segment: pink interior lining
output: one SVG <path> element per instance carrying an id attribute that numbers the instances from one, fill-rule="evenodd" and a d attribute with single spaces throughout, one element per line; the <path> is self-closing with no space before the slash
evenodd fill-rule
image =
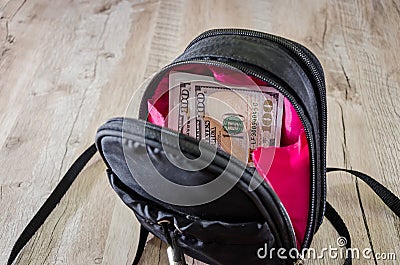
<path id="1" fill-rule="evenodd" d="M 305 234 L 308 218 L 310 187 L 309 149 L 303 126 L 295 110 L 290 102 L 285 97 L 281 141 L 281 147 L 259 147 L 253 153 L 253 160 L 260 175 L 270 184 L 281 200 L 287 211 L 292 222 L 295 231 L 298 247 L 300 247 Z M 186 65 L 173 70 L 182 71 L 198 74 L 213 76 L 220 82 L 227 84 L 238 84 L 242 85 L 255 83 L 260 86 L 269 86 L 265 82 L 253 77 L 247 77 L 249 80 L 243 80 L 243 74 L 229 72 L 228 75 L 223 69 L 211 66 Z M 148 100 L 148 106 L 149 112 L 148 121 L 161 126 L 166 126 L 165 121 L 169 107 L 169 102 L 168 93 L 169 83 L 168 74 L 166 74 L 158 85 L 152 98 Z"/>

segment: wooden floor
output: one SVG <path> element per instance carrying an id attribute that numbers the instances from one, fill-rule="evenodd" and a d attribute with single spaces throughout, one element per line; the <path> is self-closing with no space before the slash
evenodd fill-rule
<path id="1" fill-rule="evenodd" d="M 96 128 L 109 118 L 123 115 L 131 96 L 143 81 L 177 56 L 191 39 L 204 30 L 217 27 L 244 27 L 282 35 L 304 44 L 312 50 L 322 62 L 326 74 L 329 114 L 328 165 L 359 169 L 374 176 L 394 192 L 400 195 L 400 2 L 395 0 L 323 1 L 257 1 L 227 0 L 187 1 L 183 0 L 131 1 L 0 0 L 0 265 L 5 263 L 12 244 L 76 157 L 93 142 Z M 133 215 L 119 200 L 108 184 L 100 157 L 96 157 L 81 175 L 45 225 L 24 250 L 18 264 L 113 264 L 130 264 L 134 255 L 137 232 Z M 400 222 L 364 184 L 347 175 L 330 175 L 328 179 L 328 199 L 338 210 L 351 230 L 354 247 L 374 249 L 374 253 L 397 253 L 397 261 L 376 258 L 355 260 L 353 264 L 400 264 Z M 167 264 L 165 246 L 153 238 L 149 243 L 141 264 Z M 324 223 L 311 245 L 318 249 L 329 245 L 336 246 L 337 235 L 328 222 Z M 307 264 L 341 264 L 341 260 L 324 259 L 319 261 L 307 261 Z"/>

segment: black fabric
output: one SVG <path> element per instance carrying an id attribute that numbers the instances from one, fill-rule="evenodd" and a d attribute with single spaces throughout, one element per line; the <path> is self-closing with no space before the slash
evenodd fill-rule
<path id="1" fill-rule="evenodd" d="M 140 228 L 140 232 L 138 244 L 135 257 L 132 265 L 138 265 L 139 263 L 145 248 L 146 243 L 149 232 L 145 227 L 141 225 Z"/>
<path id="2" fill-rule="evenodd" d="M 347 227 L 342 219 L 335 209 L 327 202 L 326 205 L 325 217 L 328 219 L 340 236 L 345 238 L 346 242 L 345 247 L 348 249 L 352 248 L 351 247 L 351 237 L 347 228 Z M 345 260 L 344 265 L 351 265 L 352 263 L 352 259 L 351 255 L 348 255 Z"/>
<path id="3" fill-rule="evenodd" d="M 293 88 L 293 93 L 296 93 L 303 103 L 307 106 L 305 109 L 310 117 L 316 124 L 320 124 L 318 114 L 318 105 L 315 93 L 313 89 L 300 89 L 298 88 L 312 87 L 311 81 L 304 70 L 288 52 L 283 49 L 281 45 L 272 42 L 259 40 L 246 36 L 235 36 L 229 35 L 225 36 L 217 35 L 219 36 L 210 37 L 205 40 L 194 44 L 175 60 L 176 62 L 188 60 L 201 57 L 212 57 L 229 59 L 256 66 L 262 69 L 266 69 L 272 74 L 286 83 L 289 88 Z"/>
<path id="4" fill-rule="evenodd" d="M 21 251 L 42 225 L 66 193 L 79 174 L 85 166 L 96 153 L 97 149 L 95 144 L 93 144 L 88 148 L 86 149 L 72 165 L 45 202 L 27 225 L 19 237 L 13 247 L 8 260 L 7 265 L 11 265 L 15 260 Z M 149 231 L 141 225 L 137 251 L 132 265 L 137 265 L 139 262 L 144 250 Z"/>
<path id="5" fill-rule="evenodd" d="M 44 203 L 29 223 L 25 228 L 17 240 L 13 247 L 7 263 L 7 265 L 11 265 L 14 261 L 20 252 L 23 248 L 29 241 L 34 235 L 54 209 L 68 190 L 78 175 L 88 162 L 94 155 L 97 151 L 96 145 L 92 144 L 89 148 L 84 151 L 80 156 L 73 164 Z"/>
<path id="6" fill-rule="evenodd" d="M 327 172 L 346 172 L 351 174 L 364 181 L 380 198 L 399 218 L 400 216 L 400 199 L 389 190 L 380 183 L 371 177 L 361 172 L 353 170 L 340 168 L 327 168 Z M 339 215 L 331 205 L 327 201 L 326 206 L 326 211 L 325 215 L 327 218 L 338 232 L 340 236 L 343 236 L 347 241 L 346 248 L 351 248 L 351 238 L 348 230 L 344 222 Z M 352 263 L 351 256 L 348 256 L 345 261 L 344 265 L 351 265 Z"/>
<path id="7" fill-rule="evenodd" d="M 199 178 L 206 179 L 215 176 L 212 172 L 225 170 L 226 182 L 243 174 L 235 187 L 242 195 L 243 202 L 236 204 L 236 197 L 226 201 L 222 204 L 218 202 L 225 196 L 234 196 L 228 193 L 216 200 L 202 205 L 202 210 L 207 212 L 209 218 L 205 218 L 204 214 L 193 208 L 199 207 L 169 205 L 160 202 L 149 194 L 145 195 L 140 185 L 131 182 L 143 175 L 150 186 L 158 181 L 149 181 L 157 171 L 153 171 L 153 163 L 165 160 L 165 146 L 173 147 L 174 142 L 171 138 L 176 137 L 179 133 L 164 128 L 163 147 L 160 143 L 160 137 L 161 127 L 141 120 L 123 118 L 110 121 L 99 128 L 96 141 L 99 152 L 104 158 L 109 169 L 107 170 L 111 185 L 126 205 L 133 210 L 141 224 L 162 240 L 167 241 L 158 221 L 167 218 L 177 225 L 183 233 L 178 235 L 177 243 L 183 250 L 188 255 L 209 264 L 243 264 L 247 262 L 255 265 L 284 264 L 275 257 L 270 260 L 260 260 L 256 254 L 258 249 L 266 244 L 270 247 L 290 249 L 296 244 L 284 239 L 294 233 L 285 230 L 286 222 L 280 212 L 282 205 L 278 203 L 276 195 L 272 196 L 271 188 L 261 179 L 260 186 L 253 191 L 249 191 L 249 183 L 253 176 L 246 171 L 242 172 L 234 161 L 228 169 L 227 164 L 229 157 L 217 154 L 212 163 L 212 170 L 205 169 L 190 178 L 185 178 L 185 174 L 190 174 L 163 162 L 162 172 L 168 172 L 169 177 L 187 181 L 186 186 L 197 182 Z M 183 135 L 179 138 L 181 150 L 184 155 L 194 153 L 198 141 Z M 249 207 L 257 207 L 263 218 L 259 220 L 251 219 L 247 211 Z M 235 215 L 240 218 L 226 219 L 221 214 L 224 208 L 230 208 Z M 156 156 L 158 160 L 150 161 L 144 158 Z M 250 206 L 239 207 L 245 203 Z M 157 147 L 158 151 L 153 153 Z M 127 169 L 121 170 L 129 165 Z"/>
<path id="8" fill-rule="evenodd" d="M 364 181 L 381 199 L 399 218 L 400 216 L 400 199 L 389 190 L 380 183 L 371 177 L 367 175 L 364 173 L 357 171 L 348 169 L 336 168 L 327 168 L 327 172 L 336 172 L 340 171 L 349 173 Z"/>

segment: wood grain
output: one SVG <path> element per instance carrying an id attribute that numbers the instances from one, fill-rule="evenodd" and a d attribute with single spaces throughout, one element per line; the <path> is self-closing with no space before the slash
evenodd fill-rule
<path id="1" fill-rule="evenodd" d="M 97 127 L 111 117 L 137 114 L 136 102 L 140 99 L 142 82 L 176 57 L 193 37 L 206 29 L 221 27 L 242 27 L 274 33 L 303 43 L 317 55 L 325 69 L 328 99 L 328 165 L 359 169 L 375 177 L 395 193 L 400 195 L 400 139 L 400 26 L 400 4 L 396 1 L 376 0 L 340 1 L 316 0 L 304 1 L 218 0 L 193 1 L 177 0 L 136 0 L 130 1 L 112 0 L 84 1 L 0 0 L 0 213 L 0 264 L 4 264 L 13 243 L 24 227 L 48 196 L 71 163 L 93 140 Z M 130 264 L 136 248 L 137 224 L 132 214 L 119 200 L 107 183 L 102 162 L 97 156 L 85 170 L 49 219 L 24 250 L 16 264 Z M 376 256 L 369 260 L 363 259 L 355 260 L 353 264 L 397 264 L 400 257 L 400 221 L 377 198 L 366 185 L 345 174 L 328 175 L 328 199 L 337 209 L 349 227 L 355 248 L 372 248 Z M 156 239 L 150 239 L 141 264 L 167 264 L 165 245 Z M 320 249 L 329 245 L 336 246 L 337 235 L 328 222 L 324 222 L 311 246 Z M 393 252 L 397 254 L 397 260 L 379 260 L 377 253 Z M 306 262 L 306 264 L 341 264 L 341 260 L 326 259 Z M 188 264 L 202 264 L 189 258 Z"/>

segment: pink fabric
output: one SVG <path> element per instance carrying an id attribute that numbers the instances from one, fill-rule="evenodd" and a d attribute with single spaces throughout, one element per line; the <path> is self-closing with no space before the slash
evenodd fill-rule
<path id="1" fill-rule="evenodd" d="M 253 153 L 253 160 L 260 175 L 269 180 L 270 184 L 278 195 L 286 209 L 292 222 L 295 232 L 297 240 L 297 244 L 299 248 L 304 238 L 308 219 L 310 185 L 309 150 L 305 133 L 300 119 L 288 100 L 285 100 L 285 106 L 284 127 L 282 131 L 282 147 L 259 147 Z"/>
<path id="2" fill-rule="evenodd" d="M 304 130 L 302 123 L 298 116 L 296 111 L 288 99 L 285 98 L 284 103 L 284 111 L 283 126 L 281 136 L 281 146 L 288 146 L 297 143 L 298 141 L 299 136 Z"/>
<path id="3" fill-rule="evenodd" d="M 148 100 L 148 110 L 149 114 L 148 117 L 148 121 L 154 124 L 156 124 L 160 126 L 165 126 L 165 119 L 167 116 L 169 109 L 169 96 L 168 92 L 169 84 L 168 77 L 164 77 L 159 84 L 152 98 Z"/>
<path id="4" fill-rule="evenodd" d="M 303 126 L 295 110 L 289 101 L 285 97 L 284 106 L 284 113 L 280 147 L 259 147 L 253 153 L 253 159 L 258 172 L 271 186 L 278 195 L 286 209 L 293 225 L 295 232 L 298 246 L 299 248 L 304 238 L 308 219 L 310 188 L 309 149 Z M 219 81 L 228 84 L 269 86 L 265 82 L 256 78 L 248 76 L 244 78 L 243 74 L 236 73 L 212 66 L 199 68 L 198 65 L 187 65 L 173 70 L 177 71 L 184 71 L 192 73 L 213 76 Z M 162 126 L 166 126 L 165 121 L 169 108 L 168 104 L 169 100 L 168 95 L 168 74 L 162 80 L 158 86 L 153 97 L 148 101 L 149 115 L 148 120 L 153 123 Z"/>

